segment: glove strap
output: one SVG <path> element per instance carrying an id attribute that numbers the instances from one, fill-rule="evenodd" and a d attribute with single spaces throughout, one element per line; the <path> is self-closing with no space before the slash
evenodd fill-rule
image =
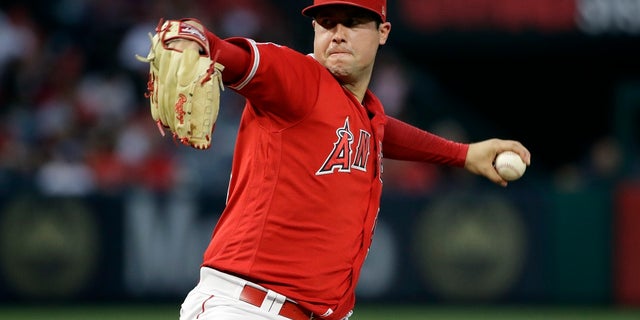
<path id="1" fill-rule="evenodd" d="M 164 21 L 162 18 L 156 28 L 156 32 L 163 35 L 162 44 L 165 49 L 170 50 L 175 50 L 168 47 L 167 44 L 173 40 L 184 39 L 195 41 L 198 43 L 204 52 L 200 53 L 205 56 L 210 56 L 209 49 L 209 42 L 206 36 L 206 32 L 204 26 L 199 20 L 191 18 L 185 18 L 187 19 L 175 20 L 170 20 Z"/>

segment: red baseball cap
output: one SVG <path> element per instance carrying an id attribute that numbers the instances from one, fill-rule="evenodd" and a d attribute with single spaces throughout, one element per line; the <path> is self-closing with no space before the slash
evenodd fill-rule
<path id="1" fill-rule="evenodd" d="M 309 17 L 313 17 L 317 9 L 324 6 L 333 5 L 348 5 L 357 7 L 365 9 L 370 11 L 378 15 L 383 23 L 385 22 L 387 13 L 386 0 L 314 0 L 313 5 L 307 7 L 302 10 L 302 14 Z"/>

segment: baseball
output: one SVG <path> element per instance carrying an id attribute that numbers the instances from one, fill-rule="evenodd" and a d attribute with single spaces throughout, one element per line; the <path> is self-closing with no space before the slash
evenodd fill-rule
<path id="1" fill-rule="evenodd" d="M 499 154 L 498 155 L 495 160 L 494 165 L 498 173 L 504 180 L 511 181 L 519 179 L 524 173 L 526 168 L 526 165 L 518 154 L 514 152 L 510 151 L 506 151 Z"/>

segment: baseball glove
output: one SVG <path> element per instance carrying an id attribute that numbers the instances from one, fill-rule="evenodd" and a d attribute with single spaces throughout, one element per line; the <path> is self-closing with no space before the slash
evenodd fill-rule
<path id="1" fill-rule="evenodd" d="M 155 35 L 149 34 L 151 45 L 147 58 L 136 55 L 137 60 L 150 64 L 149 78 L 145 97 L 149 99 L 152 118 L 156 121 L 161 134 L 165 135 L 164 127 L 169 129 L 175 140 L 197 149 L 208 149 L 211 145 L 211 138 L 219 112 L 220 94 L 224 87 L 222 81 L 222 73 L 224 66 L 216 62 L 218 52 L 213 58 L 210 53 L 209 44 L 202 24 L 196 19 L 169 20 L 165 21 L 161 19 L 156 28 Z M 169 43 L 181 39 L 192 40 L 199 44 L 200 48 L 185 46 L 175 47 Z"/>

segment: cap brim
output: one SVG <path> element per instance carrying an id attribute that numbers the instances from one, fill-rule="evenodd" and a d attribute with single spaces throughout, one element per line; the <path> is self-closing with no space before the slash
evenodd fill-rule
<path id="1" fill-rule="evenodd" d="M 316 5 L 312 5 L 307 7 L 303 9 L 301 13 L 305 16 L 313 18 L 317 10 L 323 7 L 334 5 L 343 5 L 355 7 L 360 8 L 373 13 L 381 19 L 382 22 L 384 19 L 379 13 L 374 11 L 369 8 L 362 6 L 346 1 L 342 1 L 336 0 L 338 1 L 331 1 Z"/>

